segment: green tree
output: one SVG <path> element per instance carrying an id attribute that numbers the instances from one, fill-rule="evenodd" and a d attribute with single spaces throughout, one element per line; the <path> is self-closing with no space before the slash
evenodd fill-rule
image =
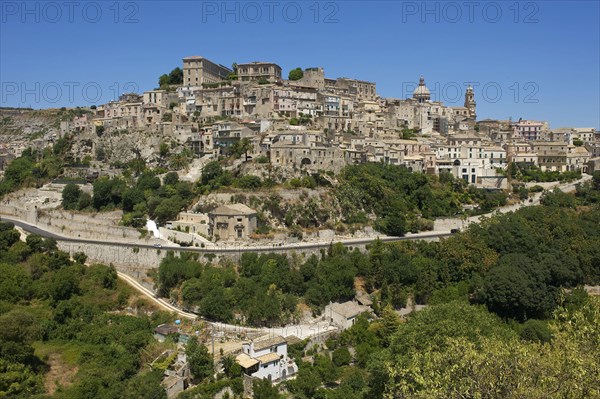
<path id="1" fill-rule="evenodd" d="M 25 182 L 25 181 L 32 173 L 34 167 L 34 163 L 28 156 L 23 156 L 16 159 L 9 164 L 6 168 L 4 175 L 4 179 L 9 182 L 14 186 L 18 186 Z"/>
<path id="2" fill-rule="evenodd" d="M 62 195 L 62 205 L 64 209 L 69 210 L 78 209 L 78 203 L 81 192 L 79 186 L 73 183 L 69 183 L 63 188 Z"/>
<path id="3" fill-rule="evenodd" d="M 164 74 L 159 77 L 159 87 L 164 87 L 169 85 L 170 81 L 169 75 L 165 74 Z"/>
<path id="4" fill-rule="evenodd" d="M 103 177 L 96 180 L 93 184 L 93 205 L 96 210 L 100 210 L 104 208 L 117 206 L 121 204 L 122 200 L 122 193 L 125 188 L 125 184 L 121 180 L 116 178 L 110 179 L 106 177 Z"/>
<path id="5" fill-rule="evenodd" d="M 429 346 L 413 353 L 405 361 L 388 363 L 387 369 L 389 377 L 385 393 L 385 398 L 440 398 L 477 397 L 483 399 L 505 398 L 509 399 L 526 398 L 600 398 L 600 390 L 598 386 L 598 371 L 600 364 L 597 348 L 600 337 L 600 303 L 596 302 L 572 313 L 562 310 L 558 312 L 551 327 L 554 338 L 551 344 L 531 343 L 520 341 L 514 337 L 485 336 L 477 331 L 472 331 L 479 338 L 475 341 L 458 336 L 446 338 L 443 347 Z M 434 324 L 433 329 L 446 323 L 441 320 Z M 573 369 L 573 362 L 577 362 L 577 368 Z"/>
<path id="6" fill-rule="evenodd" d="M 218 161 L 211 161 L 206 164 L 202 169 L 201 182 L 203 185 L 207 185 L 221 177 L 223 174 L 223 169 Z"/>
<path id="7" fill-rule="evenodd" d="M 180 170 L 184 169 L 187 170 L 191 161 L 191 156 L 190 151 L 186 149 L 177 154 L 171 155 L 169 159 L 169 168 L 176 170 Z"/>
<path id="8" fill-rule="evenodd" d="M 520 321 L 524 321 L 530 318 L 546 318 L 554 305 L 554 297 L 553 293 L 540 278 L 531 275 L 521 268 L 515 265 L 504 264 L 491 269 L 485 278 L 480 297 L 483 302 L 492 311 L 503 317 L 513 318 Z"/>
<path id="9" fill-rule="evenodd" d="M 176 67 L 168 74 L 164 74 L 159 77 L 159 87 L 164 88 L 170 85 L 179 85 L 183 84 L 183 72 L 180 67 Z"/>
<path id="10" fill-rule="evenodd" d="M 332 360 L 335 366 L 339 367 L 348 365 L 352 359 L 349 350 L 345 347 L 341 347 L 333 351 L 332 356 Z"/>
<path id="11" fill-rule="evenodd" d="M 132 212 L 137 204 L 143 203 L 145 202 L 145 198 L 144 194 L 142 190 L 136 187 L 137 188 L 128 188 L 123 191 L 122 200 L 122 207 L 124 212 Z"/>
<path id="12" fill-rule="evenodd" d="M 83 192 L 82 192 L 79 197 L 77 204 L 77 209 L 79 210 L 83 210 L 90 207 L 92 204 L 92 197 L 89 193 Z"/>
<path id="13" fill-rule="evenodd" d="M 171 71 L 169 75 L 169 83 L 173 85 L 179 85 L 183 83 L 183 71 L 181 68 L 177 67 Z"/>
<path id="14" fill-rule="evenodd" d="M 600 191 L 600 171 L 594 171 L 592 179 L 592 185 L 594 190 L 599 191 Z"/>
<path id="15" fill-rule="evenodd" d="M 12 265 L 0 263 L 0 300 L 14 303 L 29 298 L 31 291 L 31 284 L 32 282 L 25 268 L 20 265 Z"/>
<path id="16" fill-rule="evenodd" d="M 248 156 L 248 152 L 252 151 L 253 150 L 253 146 L 249 138 L 243 138 L 238 141 L 237 141 L 233 144 L 231 149 L 232 153 L 236 158 L 240 158 L 243 154 L 245 157 L 245 161 L 247 161 Z"/>
<path id="17" fill-rule="evenodd" d="M 234 378 L 240 375 L 242 371 L 241 366 L 237 363 L 235 359 L 232 355 L 224 356 L 221 361 L 225 375 L 230 378 Z"/>
<path id="18" fill-rule="evenodd" d="M 179 196 L 174 196 L 174 197 L 163 199 L 160 203 L 155 209 L 151 216 L 153 216 L 157 223 L 161 224 L 161 225 L 170 220 L 174 220 L 179 213 L 183 210 L 184 204 L 183 200 Z"/>
<path id="19" fill-rule="evenodd" d="M 392 236 L 396 236 L 400 237 L 404 235 L 406 231 L 406 224 L 404 218 L 400 215 L 394 214 L 389 216 L 385 220 L 385 230 L 384 228 L 385 233 Z"/>
<path id="20" fill-rule="evenodd" d="M 262 183 L 259 177 L 251 175 L 247 175 L 238 179 L 237 184 L 238 187 L 245 189 L 253 189 L 260 188 L 262 184 Z"/>
<path id="21" fill-rule="evenodd" d="M 146 162 L 141 157 L 137 157 L 128 162 L 128 166 L 134 173 L 135 176 L 139 176 L 145 169 L 146 171 Z"/>
<path id="22" fill-rule="evenodd" d="M 296 81 L 302 79 L 304 74 L 302 68 L 299 67 L 294 69 L 289 72 L 288 79 L 292 81 Z"/>
<path id="23" fill-rule="evenodd" d="M 186 347 L 186 354 L 191 373 L 197 381 L 202 381 L 213 376 L 214 371 L 214 365 L 212 357 L 205 346 L 199 343 L 196 337 L 192 336 L 189 340 Z"/>
<path id="24" fill-rule="evenodd" d="M 295 394 L 295 397 L 314 398 L 317 390 L 321 385 L 321 379 L 315 368 L 307 364 L 306 364 L 299 368 L 296 379 L 288 382 L 288 386 L 291 392 Z"/>
<path id="25" fill-rule="evenodd" d="M 166 185 L 176 185 L 179 181 L 179 177 L 177 173 L 178 172 L 169 172 L 164 176 L 163 180 L 163 184 Z"/>
<path id="26" fill-rule="evenodd" d="M 270 381 L 266 379 L 255 379 L 253 382 L 253 399 L 277 399 L 282 398 L 278 391 L 277 387 L 272 385 Z"/>
<path id="27" fill-rule="evenodd" d="M 161 142 L 160 145 L 159 149 L 159 153 L 161 157 L 165 157 L 169 154 L 169 150 L 170 148 L 167 142 Z"/>
<path id="28" fill-rule="evenodd" d="M 124 391 L 123 397 L 130 399 L 167 399 L 167 395 L 165 390 L 160 383 L 163 377 L 162 372 L 158 371 L 150 371 L 138 375 L 129 380 Z"/>

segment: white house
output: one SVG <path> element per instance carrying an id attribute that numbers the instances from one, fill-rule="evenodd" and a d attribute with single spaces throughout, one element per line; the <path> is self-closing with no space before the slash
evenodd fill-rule
<path id="1" fill-rule="evenodd" d="M 277 336 L 266 340 L 254 341 L 242 344 L 242 353 L 236 357 L 236 361 L 242 368 L 245 374 L 254 378 L 267 379 L 274 382 L 284 380 L 297 372 L 298 368 L 293 359 L 287 356 L 287 340 L 281 336 Z"/>

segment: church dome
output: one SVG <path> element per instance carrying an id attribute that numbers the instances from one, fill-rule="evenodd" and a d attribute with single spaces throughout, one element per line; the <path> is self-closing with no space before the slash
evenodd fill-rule
<path id="1" fill-rule="evenodd" d="M 420 78 L 419 84 L 413 93 L 413 98 L 421 100 L 429 100 L 430 98 L 430 92 L 426 85 L 425 86 L 424 78 L 422 75 Z"/>

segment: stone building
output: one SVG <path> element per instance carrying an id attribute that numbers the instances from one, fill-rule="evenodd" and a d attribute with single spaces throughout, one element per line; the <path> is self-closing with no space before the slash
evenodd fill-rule
<path id="1" fill-rule="evenodd" d="M 237 64 L 237 70 L 238 80 L 243 82 L 258 81 L 262 79 L 272 82 L 279 82 L 282 78 L 282 68 L 278 65 L 274 63 L 264 62 L 250 62 L 252 63 Z"/>
<path id="2" fill-rule="evenodd" d="M 325 79 L 325 89 L 340 95 L 346 95 L 354 97 L 360 100 L 375 100 L 377 97 L 376 88 L 376 84 L 377 83 L 341 77 L 337 79 Z"/>
<path id="3" fill-rule="evenodd" d="M 277 166 L 314 171 L 323 170 L 329 170 L 337 173 L 347 164 L 347 160 L 344 156 L 344 151 L 337 146 L 326 146 L 308 142 L 308 135 L 304 134 L 302 142 L 280 141 L 270 145 L 270 161 L 273 166 Z"/>
<path id="4" fill-rule="evenodd" d="M 588 162 L 590 159 L 590 153 L 585 147 L 581 146 L 575 146 L 571 144 L 567 146 L 566 167 L 568 171 L 575 171 L 579 170 L 584 173 L 587 173 L 588 169 Z"/>
<path id="5" fill-rule="evenodd" d="M 223 205 L 208 213 L 208 232 L 210 236 L 218 236 L 223 240 L 231 240 L 246 239 L 257 229 L 257 212 L 245 205 L 240 203 L 231 205 Z"/>
<path id="6" fill-rule="evenodd" d="M 198 56 L 192 56 L 183 58 L 183 85 L 190 86 L 201 86 L 204 84 L 208 84 L 217 83 L 226 79 L 229 74 L 233 72 L 232 70 L 222 65 L 217 64 L 205 58 Z"/>
<path id="7" fill-rule="evenodd" d="M 533 151 L 538 155 L 538 165 L 542 171 L 557 171 L 562 172 L 566 170 L 567 162 L 567 143 L 563 142 L 535 142 L 533 145 Z"/>
<path id="8" fill-rule="evenodd" d="M 356 320 L 360 314 L 371 311 L 369 307 L 361 305 L 354 301 L 349 301 L 342 303 L 331 303 L 325 307 L 324 316 L 326 320 L 342 329 L 346 329 L 351 327 L 355 324 Z"/>

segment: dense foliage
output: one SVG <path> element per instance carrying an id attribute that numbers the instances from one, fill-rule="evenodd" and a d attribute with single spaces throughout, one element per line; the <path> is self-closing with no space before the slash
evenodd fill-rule
<path id="1" fill-rule="evenodd" d="M 513 163 L 509 172 L 515 178 L 524 182 L 541 182 L 568 181 L 581 178 L 581 170 L 573 171 L 560 172 L 558 171 L 543 171 L 538 167 L 533 165 Z"/>
<path id="2" fill-rule="evenodd" d="M 272 325 L 294 320 L 297 302 L 307 303 L 316 312 L 331 301 L 342 301 L 354 297 L 357 280 L 375 299 L 375 311 L 379 311 L 389 304 L 396 308 L 404 306 L 411 295 L 418 304 L 442 303 L 452 300 L 460 300 L 483 304 L 502 317 L 521 321 L 549 318 L 556 307 L 561 289 L 586 284 L 600 284 L 600 211 L 597 206 L 582 210 L 574 209 L 580 203 L 588 203 L 597 197 L 594 180 L 578 189 L 579 197 L 559 192 L 548 192 L 543 199 L 544 206 L 522 208 L 516 212 L 492 217 L 472 226 L 465 232 L 439 242 L 406 241 L 387 245 L 377 241 L 370 246 L 368 253 L 348 249 L 339 244 L 333 245 L 320 256 L 287 258 L 279 255 L 242 254 L 238 267 L 228 262 L 217 268 L 185 256 L 180 258 L 170 255 L 159 266 L 159 282 L 163 296 L 173 292 L 181 301 L 207 318 L 230 322 L 235 316 L 243 322 L 254 325 Z"/>
<path id="3" fill-rule="evenodd" d="M 319 398 L 369 399 L 384 398 L 440 398 L 476 397 L 484 399 L 509 398 L 600 398 L 600 389 L 597 384 L 600 359 L 597 352 L 600 341 L 600 301 L 584 294 L 575 300 L 571 294 L 543 327 L 550 334 L 547 341 L 532 340 L 519 335 L 520 325 L 508 324 L 482 307 L 456 302 L 432 306 L 411 316 L 403 324 L 393 310 L 385 308 L 380 319 L 369 321 L 365 314 L 349 329 L 329 338 L 324 345 L 307 346 L 307 340 L 290 346 L 289 352 L 300 366 L 297 378 L 285 384 L 290 397 L 298 399 Z"/>
<path id="4" fill-rule="evenodd" d="M 302 79 L 304 75 L 303 69 L 299 67 L 289 71 L 288 78 L 288 79 L 292 81 L 294 81 Z"/>
<path id="5" fill-rule="evenodd" d="M 135 179 L 101 177 L 93 182 L 93 196 L 81 190 L 74 184 L 67 184 L 63 190 L 62 206 L 66 209 L 72 209 L 94 211 L 103 211 L 121 208 L 124 212 L 122 223 L 127 226 L 145 227 L 147 215 L 161 224 L 169 220 L 174 220 L 179 212 L 187 206 L 195 196 L 194 186 L 190 182 L 180 181 L 176 172 L 169 172 L 164 176 L 163 181 L 152 171 L 144 171 Z"/>
<path id="6" fill-rule="evenodd" d="M 484 212 L 505 204 L 507 198 L 503 192 L 494 192 L 475 188 L 466 184 L 463 180 L 455 179 L 448 173 L 442 174 L 438 177 L 412 172 L 403 167 L 378 163 L 369 163 L 349 166 L 344 169 L 339 177 L 340 183 L 336 190 L 336 195 L 340 204 L 345 223 L 366 222 L 371 214 L 376 216 L 380 230 L 388 234 L 397 236 L 411 230 L 421 230 L 420 216 L 424 219 L 446 216 L 453 216 L 462 212 L 462 204 L 478 204 L 480 211 Z"/>
<path id="7" fill-rule="evenodd" d="M 208 264 L 202 264 L 187 255 L 178 258 L 170 254 L 160 263 L 158 276 L 161 294 L 167 295 L 175 288 L 180 286 L 181 299 L 185 306 L 196 310 L 203 316 L 213 320 L 230 321 L 237 315 L 241 320 L 253 325 L 275 325 L 294 320 L 298 316 L 296 306 L 300 298 L 305 298 L 307 303 L 318 308 L 331 301 L 348 300 L 354 295 L 353 284 L 357 269 L 353 259 L 359 259 L 362 255 L 357 251 L 350 253 L 341 246 L 334 246 L 332 255 L 321 259 L 314 256 L 303 262 L 288 259 L 282 255 L 258 255 L 254 253 L 243 253 L 238 268 L 231 264 L 224 264 L 218 268 Z"/>
<path id="8" fill-rule="evenodd" d="M 183 82 L 183 71 L 180 67 L 176 67 L 168 74 L 164 74 L 159 77 L 159 87 L 162 89 L 166 89 L 170 85 L 181 85 Z"/>
<path id="9" fill-rule="evenodd" d="M 62 172 L 65 166 L 78 164 L 80 160 L 74 159 L 70 153 L 71 142 L 68 137 L 63 137 L 58 139 L 52 147 L 48 147 L 41 151 L 32 150 L 31 148 L 26 149 L 21 156 L 12 161 L 5 169 L 3 178 L 0 181 L 0 197 L 8 193 L 24 187 L 39 186 L 59 176 Z"/>
<path id="10" fill-rule="evenodd" d="M 130 290 L 117 283 L 117 275 L 114 268 L 102 265 L 84 266 L 85 254 L 75 254 L 76 261 L 71 261 L 68 254 L 57 250 L 53 240 L 30 235 L 25 242 L 19 241 L 19 234 L 11 224 L 0 223 L 0 321 L 3 326 L 0 330 L 0 397 L 21 398 L 46 398 L 44 375 L 56 367 L 73 371 L 73 384 L 59 387 L 53 398 L 167 398 L 159 383 L 162 376 L 156 373 L 140 372 L 142 350 L 151 342 L 153 322 L 145 317 L 136 317 L 119 314 L 119 310 L 126 306 Z"/>

